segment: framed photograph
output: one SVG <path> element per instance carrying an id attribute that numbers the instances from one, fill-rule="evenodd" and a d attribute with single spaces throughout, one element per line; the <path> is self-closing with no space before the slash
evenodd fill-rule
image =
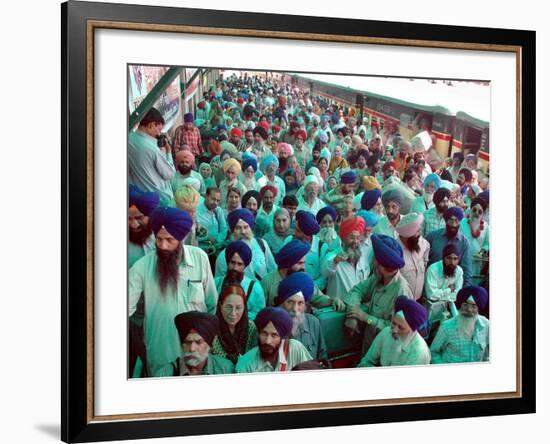
<path id="1" fill-rule="evenodd" d="M 75 442 L 132 439 L 527 413 L 535 413 L 535 173 L 527 167 L 535 163 L 535 32 L 495 29 L 68 1 L 62 4 L 62 333 L 62 441 Z M 322 116 L 335 117 L 329 154 L 350 149 L 349 165 L 337 164 L 324 179 L 334 176 L 336 183 L 363 166 L 356 165 L 363 149 L 365 163 L 375 150 L 387 155 L 385 174 L 398 156 L 402 142 L 421 157 L 411 160 L 417 177 L 451 170 L 455 152 L 476 158 L 477 188 L 459 186 L 465 178 L 447 180 L 459 207 L 483 192 L 490 193 L 490 248 L 475 261 L 467 279 L 495 295 L 483 313 L 491 322 L 484 362 L 387 366 L 378 361 L 376 368 L 356 368 L 367 350 L 341 345 L 342 333 L 326 334 L 328 371 L 319 362 L 313 371 L 223 373 L 185 378 L 179 358 L 167 373 L 151 354 L 145 359 L 132 346 L 132 319 L 141 294 L 145 300 L 145 324 L 148 310 L 146 289 L 135 285 L 129 242 L 129 186 L 141 185 L 131 162 L 132 136 L 154 108 L 162 124 L 157 145 L 176 174 L 189 174 L 179 163 L 178 151 L 192 156 L 198 171 L 225 142 L 234 148 L 240 166 L 251 152 L 262 160 L 253 140 L 231 143 L 229 125 L 243 132 L 266 125 L 266 141 L 282 162 L 298 161 L 293 148 L 283 137 L 294 125 L 324 125 Z M 328 303 L 311 304 L 313 315 L 323 320 L 323 305 L 330 307 L 326 313 L 349 313 L 347 279 L 366 280 L 343 273 L 337 298 L 325 283 Z M 213 280 L 226 244 L 216 249 L 193 219 L 196 243 L 213 261 L 198 268 Z M 211 288 L 214 297 L 182 309 L 215 313 L 219 289 Z M 193 140 L 182 135 L 185 123 L 200 129 L 201 143 L 192 148 Z M 179 208 L 181 195 L 170 189 L 158 198 L 163 209 L 172 198 Z M 358 220 L 350 199 L 349 214 L 339 213 L 340 235 L 347 219 Z M 209 173 L 186 184 L 200 194 Z M 205 101 L 220 108 L 221 121 L 204 111 Z M 153 232 L 174 234 L 164 218 Z M 382 185 L 392 187 L 393 170 L 386 176 L 380 171 Z M 209 174 L 224 174 L 231 164 L 220 164 Z M 436 306 L 429 313 L 446 315 L 446 306 Z M 263 310 L 248 308 L 250 320 Z M 192 289 L 196 278 L 189 274 L 186 285 Z M 404 174 L 395 186 L 409 186 Z M 287 194 L 294 183 L 284 175 Z M 313 352 L 300 361 L 314 362 Z M 348 132 L 356 137 L 338 143 Z M 311 132 L 314 145 L 321 131 Z M 279 154 L 292 148 L 291 156 Z"/>

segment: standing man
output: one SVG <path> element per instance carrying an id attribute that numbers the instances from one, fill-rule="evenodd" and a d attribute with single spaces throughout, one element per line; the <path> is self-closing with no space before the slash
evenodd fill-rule
<path id="1" fill-rule="evenodd" d="M 217 249 L 221 249 L 228 235 L 228 228 L 224 212 L 220 206 L 221 198 L 221 192 L 219 188 L 211 187 L 206 190 L 205 198 L 199 204 L 196 212 L 198 225 L 206 229 L 207 231 L 207 239 L 215 245 Z"/>
<path id="2" fill-rule="evenodd" d="M 200 131 L 194 124 L 193 113 L 186 113 L 184 116 L 184 124 L 175 129 L 174 144 L 174 148 L 176 153 L 182 149 L 184 145 L 187 145 L 193 154 L 200 157 L 203 153 L 202 141 Z"/>
<path id="3" fill-rule="evenodd" d="M 145 303 L 144 322 L 145 344 L 147 355 L 148 372 L 150 376 L 166 376 L 163 372 L 166 365 L 176 360 L 180 355 L 181 345 L 173 320 L 175 316 L 181 312 L 194 310 L 214 314 L 218 296 L 206 253 L 199 248 L 183 244 L 184 240 L 192 228 L 193 220 L 186 212 L 177 208 L 159 207 L 151 214 L 150 224 L 156 238 L 156 251 L 147 254 L 135 263 L 129 272 L 129 317 L 135 313 L 137 304 L 142 293 Z"/>
<path id="4" fill-rule="evenodd" d="M 136 131 L 130 131 L 128 138 L 128 182 L 137 186 L 144 191 L 155 192 L 159 194 L 161 204 L 175 206 L 174 194 L 170 183 L 175 171 L 172 159 L 171 148 L 166 139 L 163 145 L 159 148 L 157 139 L 161 134 L 165 124 L 164 118 L 156 108 L 152 107 L 140 122 Z"/>
<path id="5" fill-rule="evenodd" d="M 422 236 L 427 237 L 431 232 L 445 227 L 445 220 L 443 215 L 450 205 L 451 193 L 449 189 L 445 188 L 440 188 L 433 194 L 433 202 L 435 206 L 427 210 L 424 214 L 424 221 L 422 227 Z"/>
<path id="6" fill-rule="evenodd" d="M 185 149 L 177 152 L 175 156 L 176 166 L 177 170 L 171 180 L 172 189 L 175 194 L 178 189 L 184 185 L 185 178 L 194 178 L 200 182 L 200 187 L 199 191 L 202 196 L 206 190 L 204 180 L 201 174 L 194 170 L 195 166 L 195 157 L 191 151 Z"/>
<path id="7" fill-rule="evenodd" d="M 154 192 L 144 192 L 134 185 L 130 184 L 129 189 L 128 229 L 129 242 L 128 245 L 128 268 L 131 268 L 135 262 L 151 251 L 155 250 L 155 239 L 149 224 L 149 218 L 151 214 L 159 204 L 160 199 L 158 194 Z"/>
<path id="8" fill-rule="evenodd" d="M 398 224 L 401 218 L 400 210 L 403 205 L 403 195 L 398 189 L 391 189 L 384 192 L 381 197 L 385 212 L 385 216 L 381 217 L 379 222 L 376 226 L 373 231 L 376 234 L 389 236 L 395 239 L 399 237 L 396 227 Z"/>

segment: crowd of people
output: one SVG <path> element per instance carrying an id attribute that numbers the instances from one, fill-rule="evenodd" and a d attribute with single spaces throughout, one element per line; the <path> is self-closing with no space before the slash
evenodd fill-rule
<path id="1" fill-rule="evenodd" d="M 449 159 L 441 158 L 433 145 L 426 149 L 408 141 L 390 121 L 383 126 L 288 82 L 234 75 L 213 84 L 193 113 L 188 113 L 170 135 L 163 133 L 165 122 L 160 112 L 152 107 L 128 137 L 129 189 L 128 231 L 129 303 L 129 376 L 148 377 L 324 369 L 338 366 L 338 351 L 329 347 L 337 336 L 356 354 L 344 364 L 353 367 L 477 362 L 489 360 L 488 279 L 489 239 L 489 178 L 479 169 L 476 154 L 457 152 Z M 431 133 L 425 121 L 417 129 Z"/>

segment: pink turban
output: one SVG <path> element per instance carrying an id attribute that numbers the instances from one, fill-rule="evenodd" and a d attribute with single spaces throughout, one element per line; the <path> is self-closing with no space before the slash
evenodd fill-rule
<path id="1" fill-rule="evenodd" d="M 281 154 L 287 157 L 289 157 L 293 155 L 293 150 L 292 146 L 287 143 L 277 143 L 279 144 L 277 145 L 278 151 L 280 156 Z"/>
<path id="2" fill-rule="evenodd" d="M 365 222 L 363 218 L 356 216 L 345 220 L 340 224 L 339 232 L 341 240 L 345 240 L 353 231 L 357 231 L 361 235 L 365 230 Z"/>
<path id="3" fill-rule="evenodd" d="M 424 219 L 423 215 L 419 213 L 409 213 L 409 214 L 402 216 L 399 222 L 396 227 L 396 231 L 398 232 L 400 236 L 404 238 L 408 238 L 412 237 L 417 233 L 421 226 Z"/>
<path id="4" fill-rule="evenodd" d="M 191 164 L 195 164 L 195 157 L 193 153 L 191 151 L 187 150 L 181 150 L 176 153 L 176 163 L 178 164 L 184 160 L 188 160 Z"/>

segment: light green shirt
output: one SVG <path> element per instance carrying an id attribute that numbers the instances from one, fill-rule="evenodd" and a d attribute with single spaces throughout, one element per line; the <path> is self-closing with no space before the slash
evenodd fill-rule
<path id="1" fill-rule="evenodd" d="M 301 363 L 312 360 L 311 356 L 303 344 L 296 340 L 292 339 L 287 339 L 280 342 L 279 353 L 277 362 L 275 366 L 263 359 L 260 354 L 258 345 L 239 358 L 236 367 L 236 373 L 271 372 L 281 371 L 281 368 L 284 362 L 286 365 L 285 371 L 291 371 L 293 367 Z M 288 357 L 284 355 L 284 341 L 289 341 Z"/>

